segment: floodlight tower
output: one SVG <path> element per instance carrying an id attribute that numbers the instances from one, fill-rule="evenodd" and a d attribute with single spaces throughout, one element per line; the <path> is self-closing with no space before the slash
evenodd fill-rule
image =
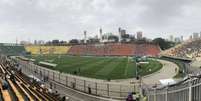
<path id="1" fill-rule="evenodd" d="M 118 28 L 119 36 L 119 42 L 121 42 L 121 27 Z"/>
<path id="2" fill-rule="evenodd" d="M 87 43 L 87 31 L 85 29 L 84 34 L 84 43 Z"/>
<path id="3" fill-rule="evenodd" d="M 18 43 L 18 38 L 16 36 L 16 46 Z"/>
<path id="4" fill-rule="evenodd" d="M 100 35 L 100 41 L 101 43 L 103 39 L 102 38 L 102 29 L 101 27 L 99 31 Z"/>

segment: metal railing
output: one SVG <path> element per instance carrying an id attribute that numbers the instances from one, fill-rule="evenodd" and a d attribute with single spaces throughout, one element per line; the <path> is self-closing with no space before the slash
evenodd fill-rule
<path id="1" fill-rule="evenodd" d="M 153 89 L 149 90 L 147 95 L 148 99 L 148 101 L 201 101 L 201 78 L 197 78 L 195 79 L 190 79 L 189 81 L 182 84 L 176 85 L 172 87 L 168 87 L 161 89 Z"/>

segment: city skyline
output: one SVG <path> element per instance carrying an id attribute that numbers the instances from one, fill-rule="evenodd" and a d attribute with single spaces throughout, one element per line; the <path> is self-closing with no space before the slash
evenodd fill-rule
<path id="1" fill-rule="evenodd" d="M 150 38 L 161 37 L 166 38 L 172 35 L 177 36 L 184 36 L 184 38 L 187 38 L 195 32 L 200 32 L 201 21 L 198 19 L 201 18 L 201 14 L 199 14 L 201 1 L 179 0 L 170 0 L 161 2 L 160 0 L 152 0 L 148 1 L 142 0 L 89 0 L 60 0 L 56 1 L 42 0 L 0 0 L 0 42 L 16 42 L 16 39 L 21 40 L 51 40 L 55 39 L 64 40 L 68 40 L 78 38 L 80 39 L 84 37 L 83 32 L 85 29 L 92 36 L 98 35 L 100 27 L 103 31 L 103 33 L 111 32 L 117 34 L 118 32 L 118 27 L 125 28 L 127 33 L 132 34 L 136 34 L 137 31 L 143 31 L 143 36 Z"/>

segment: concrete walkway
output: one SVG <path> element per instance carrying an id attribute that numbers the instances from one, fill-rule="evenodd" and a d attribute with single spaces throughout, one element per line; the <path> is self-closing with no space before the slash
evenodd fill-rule
<path id="1" fill-rule="evenodd" d="M 154 73 L 143 77 L 142 80 L 143 83 L 149 85 L 160 84 L 159 80 L 164 79 L 169 79 L 174 77 L 177 73 L 179 69 L 179 68 L 175 63 L 164 60 L 160 60 L 158 59 L 157 61 L 161 62 L 163 66 L 160 70 Z M 132 79 L 128 79 L 116 80 L 111 81 L 113 82 L 118 82 L 125 83 L 136 82 L 136 79 L 134 78 Z M 175 72 L 175 68 L 177 68 L 177 72 Z"/>
<path id="2" fill-rule="evenodd" d="M 146 84 L 152 85 L 153 84 L 160 84 L 159 80 L 164 79 L 169 79 L 174 77 L 177 73 L 179 69 L 179 68 L 175 63 L 163 60 L 157 60 L 163 64 L 163 66 L 161 70 L 157 72 L 152 74 L 145 77 L 143 77 L 143 82 Z M 177 71 L 174 70 L 176 69 Z"/>

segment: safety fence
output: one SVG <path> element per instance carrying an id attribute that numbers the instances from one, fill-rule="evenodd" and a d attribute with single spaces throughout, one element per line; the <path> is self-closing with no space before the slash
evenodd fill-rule
<path id="1" fill-rule="evenodd" d="M 138 92 L 140 91 L 139 82 L 132 82 L 132 84 L 124 84 L 116 82 L 109 82 L 104 80 L 100 80 L 82 77 L 69 74 L 63 73 L 53 70 L 43 67 L 36 65 L 31 62 L 24 61 L 20 60 L 18 60 L 19 63 L 23 73 L 25 73 L 25 74 L 29 72 L 30 73 L 34 76 L 38 77 L 41 79 L 48 78 L 48 79 L 64 85 L 67 87 L 83 92 L 94 95 L 104 97 L 110 98 L 123 99 L 127 97 L 128 93 L 133 92 Z"/>
<path id="2" fill-rule="evenodd" d="M 155 89 L 149 90 L 147 95 L 148 97 L 148 101 L 201 101 L 201 78 L 195 78 L 197 79 L 193 78 L 195 79 L 190 79 L 190 80 L 184 83 L 170 87 L 168 87 L 161 89 Z"/>

